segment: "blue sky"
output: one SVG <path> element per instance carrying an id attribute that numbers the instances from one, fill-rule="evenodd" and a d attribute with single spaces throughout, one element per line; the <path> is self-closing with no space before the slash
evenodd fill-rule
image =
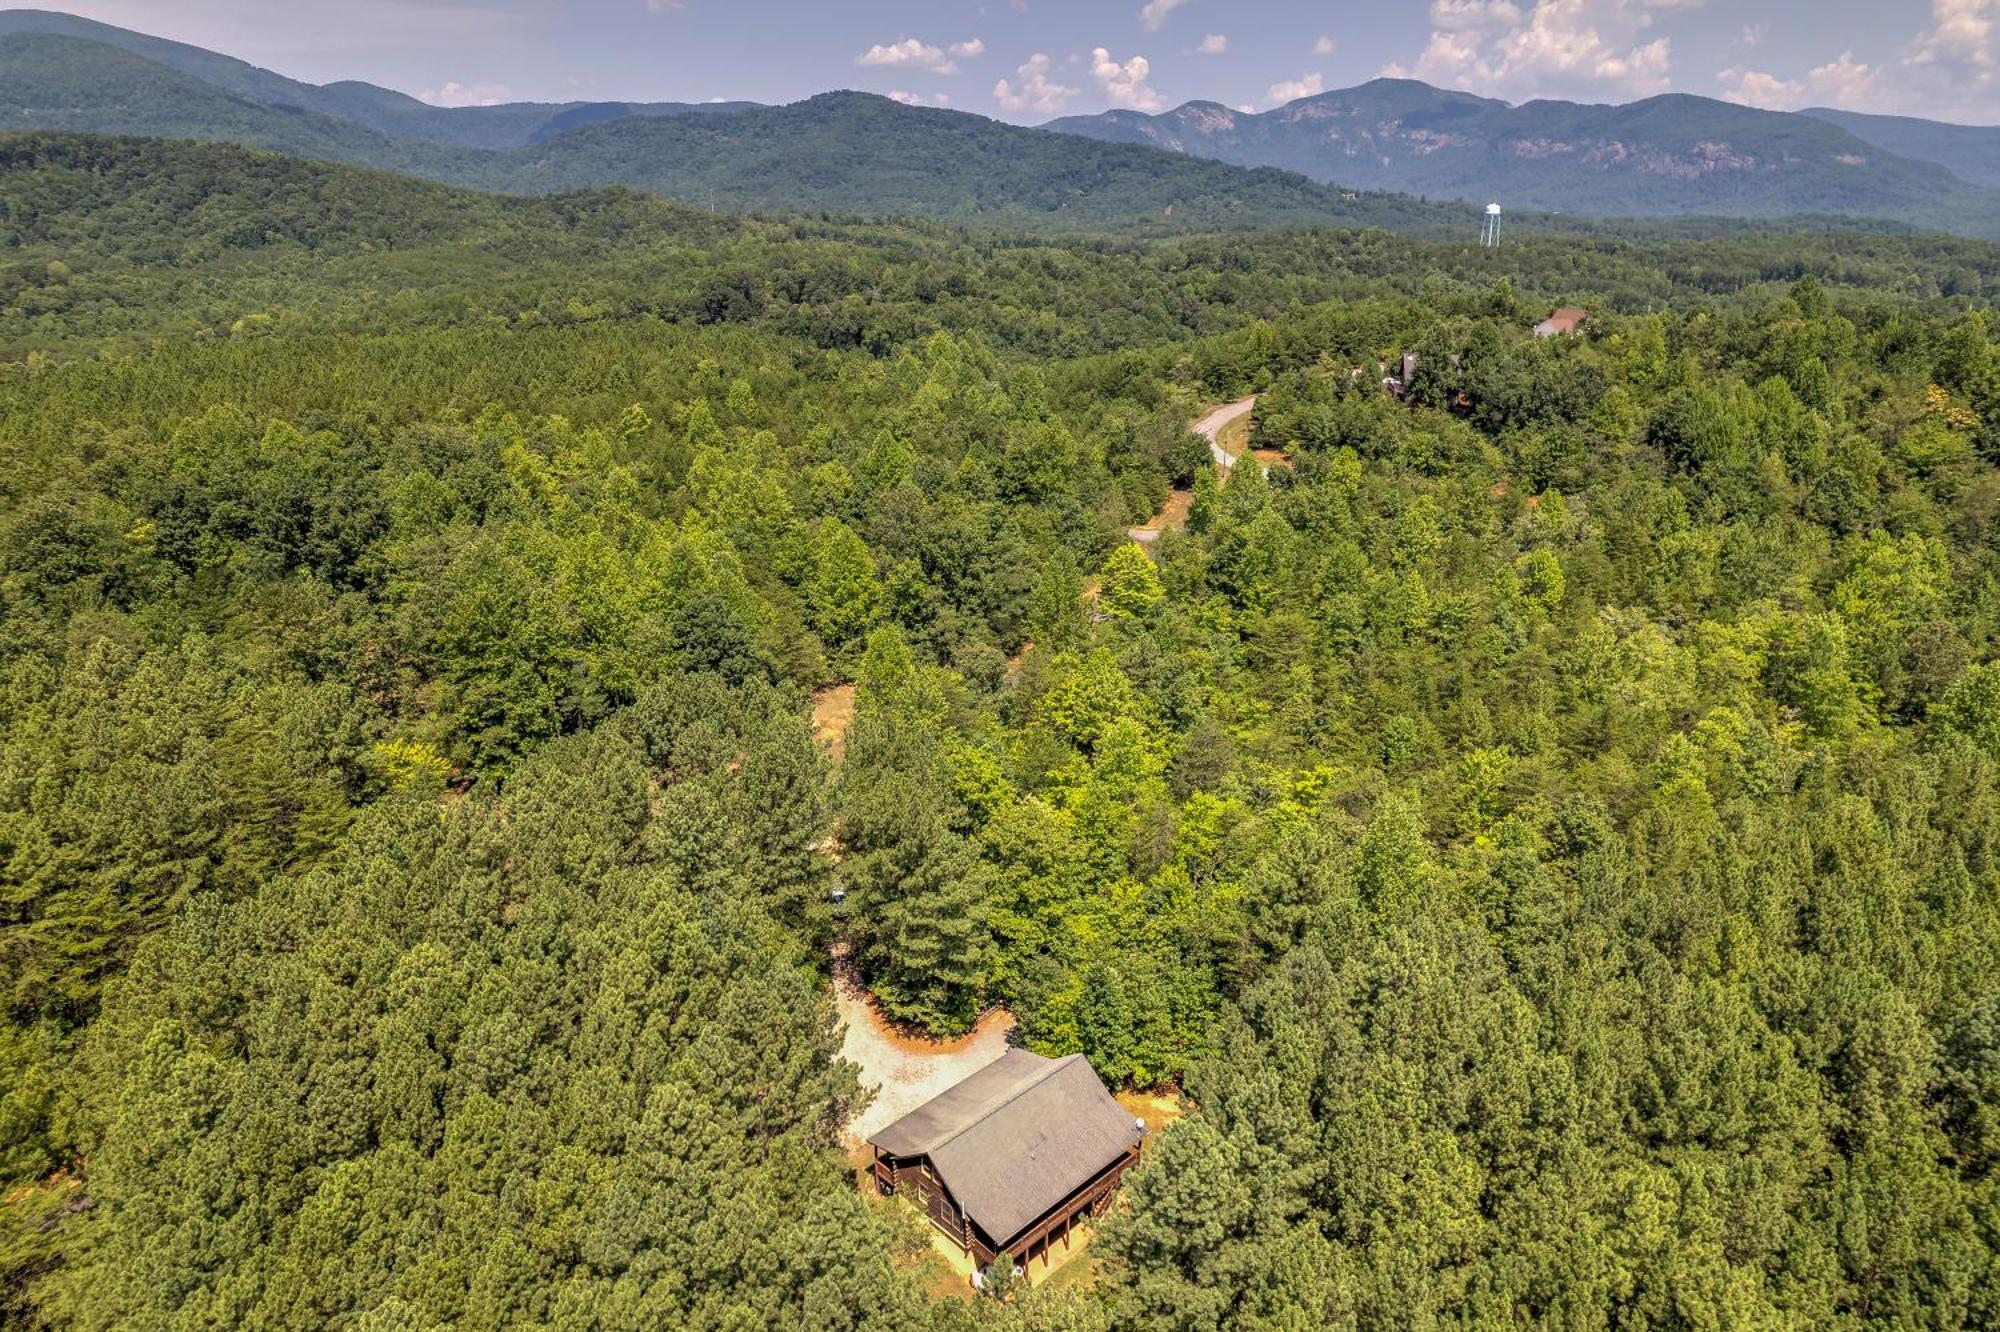
<path id="1" fill-rule="evenodd" d="M 1157 111 L 1200 97 L 1260 109 L 1302 95 L 1396 72 L 1517 101 L 1539 96 L 1620 102 L 1664 91 L 1692 92 L 1780 108 L 1819 104 L 2000 123 L 2000 0 L 1439 0 L 1359 4 L 1314 0 L 578 0 L 71 0 L 71 12 L 220 50 L 311 82 L 358 77 L 451 105 L 492 100 L 792 100 L 831 88 L 854 87 L 1027 123 L 1114 106 Z"/>

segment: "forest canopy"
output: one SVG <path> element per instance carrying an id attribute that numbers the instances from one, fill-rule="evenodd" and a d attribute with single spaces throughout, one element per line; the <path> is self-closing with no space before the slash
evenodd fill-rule
<path id="1" fill-rule="evenodd" d="M 1888 235 L 1641 237 L 1475 251 L 1362 231 L 1062 244 L 910 224 L 710 215 L 621 192 L 513 202 L 224 148 L 39 136 L 0 145 L 0 1309 L 26 1326 L 1185 1329 L 1479 1325 L 1979 1328 L 2000 1322 L 2000 386 L 1988 247 Z M 911 1275 L 915 1218 L 861 1196 L 840 1143 L 864 1092 L 840 1053 L 826 955 L 838 935 L 890 1015 L 947 1036 L 1004 1003 L 1034 1051 L 1083 1054 L 1113 1086 L 1181 1090 L 1193 1112 L 1157 1136 L 1093 1244 L 1095 1280 L 936 1302 Z M 1187 425 L 1205 406 L 1256 393 L 1252 460 L 1221 470 Z M 858 708 L 838 765 L 810 732 L 810 696 L 852 683 Z M 1530 335 L 1557 299 L 1591 310 L 1578 338 Z M 1143 549 L 1127 536 L 1177 494 L 1186 516 Z M 1381 384 L 1406 351 L 1418 359 L 1402 397 Z"/>

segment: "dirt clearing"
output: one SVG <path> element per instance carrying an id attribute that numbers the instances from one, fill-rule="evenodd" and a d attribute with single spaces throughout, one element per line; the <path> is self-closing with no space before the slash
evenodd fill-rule
<path id="1" fill-rule="evenodd" d="M 1129 528 L 1128 535 L 1131 540 L 1150 547 L 1157 541 L 1160 533 L 1167 530 L 1180 530 L 1185 527 L 1193 499 L 1193 491 L 1185 489 L 1178 489 L 1170 492 L 1162 508 L 1147 523 Z"/>
<path id="2" fill-rule="evenodd" d="M 1004 1054 L 1015 1019 L 998 1007 L 984 1014 L 970 1034 L 953 1041 L 929 1040 L 898 1029 L 884 1017 L 844 956 L 834 957 L 833 982 L 838 1011 L 846 1027 L 841 1054 L 860 1067 L 862 1084 L 876 1093 L 870 1105 L 846 1127 L 851 1142 L 858 1145 L 869 1136 Z"/>
<path id="3" fill-rule="evenodd" d="M 1115 1098 L 1124 1109 L 1145 1124 L 1148 1134 L 1152 1135 L 1185 1115 L 1189 1106 L 1176 1090 L 1169 1089 L 1163 1092 L 1127 1090 L 1115 1093 Z"/>
<path id="4" fill-rule="evenodd" d="M 813 696 L 811 722 L 815 738 L 827 748 L 833 760 L 838 762 L 844 754 L 845 736 L 854 719 L 856 690 L 854 684 L 843 684 L 822 690 Z"/>

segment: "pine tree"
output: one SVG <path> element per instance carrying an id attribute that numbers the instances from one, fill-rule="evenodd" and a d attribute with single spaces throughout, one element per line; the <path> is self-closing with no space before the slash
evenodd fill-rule
<path id="1" fill-rule="evenodd" d="M 862 971 L 889 1014 L 942 1034 L 967 1031 L 982 1008 L 992 940 L 985 920 L 994 885 L 991 873 L 968 842 L 949 827 L 936 798 L 905 777 L 885 778 L 866 798 L 868 812 L 848 822 L 852 844 L 842 872 L 849 889 L 848 925 Z"/>

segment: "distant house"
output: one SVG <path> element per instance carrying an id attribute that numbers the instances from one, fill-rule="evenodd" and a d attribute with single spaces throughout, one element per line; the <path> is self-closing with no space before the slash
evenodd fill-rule
<path id="1" fill-rule="evenodd" d="M 1541 338 L 1572 335 L 1588 317 L 1587 311 L 1571 306 L 1556 309 L 1549 318 L 1534 327 L 1533 332 L 1536 337 Z"/>
<path id="2" fill-rule="evenodd" d="M 1066 1245 L 1077 1218 L 1100 1214 L 1140 1152 L 1144 1129 L 1119 1106 L 1081 1054 L 1053 1060 L 1016 1048 L 870 1137 L 873 1174 L 882 1193 L 909 1192 L 935 1227 L 983 1268 L 1004 1251 L 1025 1268 L 1038 1253 L 1045 1258 L 1057 1238 Z"/>
<path id="3" fill-rule="evenodd" d="M 1400 374 L 1385 377 L 1382 381 L 1382 387 L 1394 396 L 1400 398 L 1406 395 L 1413 380 L 1419 361 L 1417 353 L 1407 352 L 1402 355 L 1400 363 Z"/>

